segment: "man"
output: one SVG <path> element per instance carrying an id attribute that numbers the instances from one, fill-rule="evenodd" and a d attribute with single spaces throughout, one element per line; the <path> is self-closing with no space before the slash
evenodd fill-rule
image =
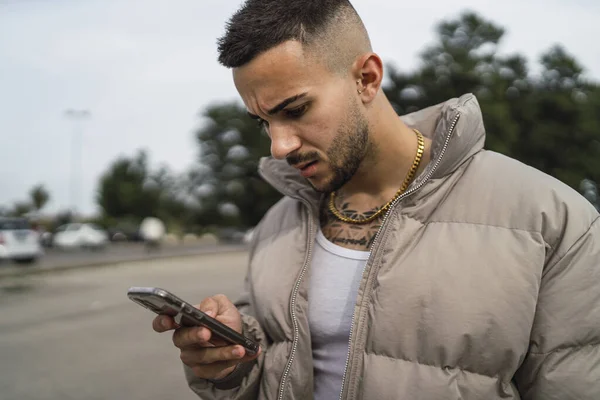
<path id="1" fill-rule="evenodd" d="M 266 214 L 254 233 L 245 293 L 234 306 L 224 295 L 207 298 L 198 307 L 260 343 L 262 350 L 254 359 L 241 348 L 211 340 L 210 332 L 202 328 L 176 329 L 172 340 L 180 350 L 190 387 L 203 399 L 596 399 L 600 399 L 600 223 L 598 213 L 579 194 L 550 177 L 504 156 L 483 150 L 485 133 L 477 98 L 468 94 L 399 119 L 381 89 L 384 74 L 381 59 L 373 51 L 361 20 L 347 0 L 249 0 L 232 18 L 220 43 L 220 62 L 233 70 L 234 82 L 251 116 L 265 128 L 271 139 L 272 158 L 261 160 L 261 175 L 286 196 Z M 158 317 L 152 326 L 160 332 L 176 328 L 172 318 Z"/>

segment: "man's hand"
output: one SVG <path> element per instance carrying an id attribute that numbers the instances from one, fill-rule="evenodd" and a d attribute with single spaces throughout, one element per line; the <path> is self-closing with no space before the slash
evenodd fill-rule
<path id="1" fill-rule="evenodd" d="M 156 317 L 153 322 L 153 329 L 157 332 L 175 331 L 173 335 L 173 343 L 181 352 L 180 356 L 183 363 L 191 368 L 195 375 L 200 378 L 214 380 L 223 379 L 233 371 L 239 363 L 245 362 L 255 359 L 261 352 L 260 348 L 256 355 L 246 355 L 246 349 L 239 345 L 232 345 L 213 335 L 211 331 L 204 327 L 179 327 L 171 316 L 162 315 Z M 225 295 L 218 295 L 205 299 L 196 307 L 208 315 L 242 334 L 242 322 L 240 313 L 230 300 Z"/>

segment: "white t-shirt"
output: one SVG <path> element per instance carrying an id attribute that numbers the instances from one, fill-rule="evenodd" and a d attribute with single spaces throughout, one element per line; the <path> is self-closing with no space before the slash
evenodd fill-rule
<path id="1" fill-rule="evenodd" d="M 339 398 L 346 364 L 352 320 L 358 290 L 366 262 L 369 256 L 369 252 L 348 249 L 334 244 L 327 240 L 320 229 L 317 235 L 310 271 L 309 300 L 309 324 L 312 342 L 312 348 L 314 363 L 314 400 L 330 400 Z"/>

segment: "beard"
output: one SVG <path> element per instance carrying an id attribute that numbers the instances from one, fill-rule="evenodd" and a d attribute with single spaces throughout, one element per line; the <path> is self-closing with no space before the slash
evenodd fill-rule
<path id="1" fill-rule="evenodd" d="M 326 153 L 333 176 L 327 181 L 317 186 L 312 182 L 309 181 L 315 190 L 322 193 L 326 193 L 338 191 L 341 188 L 354 176 L 361 164 L 368 154 L 370 146 L 369 139 L 370 134 L 368 123 L 356 105 L 350 109 L 345 120 L 339 128 L 330 147 L 327 149 Z M 287 158 L 287 162 L 291 165 L 299 164 L 303 162 L 312 161 L 322 161 L 322 157 L 316 152 L 310 152 L 305 154 L 291 155 Z"/>

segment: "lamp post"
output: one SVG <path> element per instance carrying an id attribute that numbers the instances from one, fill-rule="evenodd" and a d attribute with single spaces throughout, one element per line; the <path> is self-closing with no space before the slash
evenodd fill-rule
<path id="1" fill-rule="evenodd" d="M 80 185 L 81 183 L 79 179 L 82 175 L 82 142 L 84 129 L 83 128 L 83 123 L 92 116 L 89 110 L 81 109 L 69 109 L 64 112 L 66 117 L 73 122 L 72 144 L 71 151 L 71 183 L 70 192 L 71 212 L 74 217 L 80 204 L 79 203 Z"/>

